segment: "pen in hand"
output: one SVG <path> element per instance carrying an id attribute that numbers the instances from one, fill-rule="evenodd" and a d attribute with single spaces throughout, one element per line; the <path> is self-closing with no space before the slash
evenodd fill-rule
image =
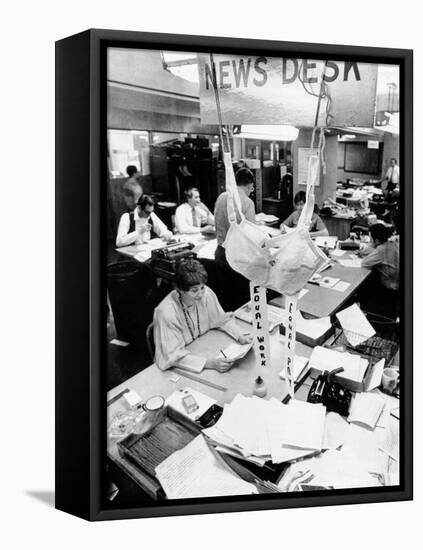
<path id="1" fill-rule="evenodd" d="M 227 357 L 223 350 L 220 350 L 220 351 L 224 358 L 228 358 Z"/>

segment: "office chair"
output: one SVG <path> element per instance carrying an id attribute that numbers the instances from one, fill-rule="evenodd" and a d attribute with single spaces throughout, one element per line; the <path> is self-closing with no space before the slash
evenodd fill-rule
<path id="1" fill-rule="evenodd" d="M 154 361 L 155 352 L 154 333 L 154 323 L 152 322 L 147 326 L 146 333 L 146 341 L 147 349 L 149 353 L 151 360 Z"/>

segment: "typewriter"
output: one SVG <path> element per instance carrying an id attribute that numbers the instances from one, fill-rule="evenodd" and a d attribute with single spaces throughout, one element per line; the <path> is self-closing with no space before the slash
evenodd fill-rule
<path id="1" fill-rule="evenodd" d="M 152 251 L 151 262 L 151 267 L 156 276 L 158 276 L 168 280 L 173 280 L 174 278 L 176 266 L 180 261 L 188 259 L 194 259 L 198 256 L 193 252 L 194 244 L 190 243 L 179 243 L 179 242 Z"/>

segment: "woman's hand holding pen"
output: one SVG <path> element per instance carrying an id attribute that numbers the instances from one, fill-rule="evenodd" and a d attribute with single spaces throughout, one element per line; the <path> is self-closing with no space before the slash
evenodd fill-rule
<path id="1" fill-rule="evenodd" d="M 249 334 L 243 334 L 239 336 L 238 341 L 241 345 L 248 344 L 250 344 L 252 341 L 252 335 L 248 333 Z"/>

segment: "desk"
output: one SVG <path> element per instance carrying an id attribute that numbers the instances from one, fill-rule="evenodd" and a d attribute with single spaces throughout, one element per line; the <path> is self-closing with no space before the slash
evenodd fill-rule
<path id="1" fill-rule="evenodd" d="M 174 374 L 171 369 L 167 371 L 160 371 L 154 364 L 108 392 L 107 399 L 110 400 L 125 389 L 134 389 L 143 401 L 154 395 L 161 395 L 166 398 L 175 391 L 188 386 L 213 398 L 222 406 L 226 403 L 231 402 L 238 392 L 251 397 L 254 380 L 259 373 L 264 379 L 268 389 L 268 397 L 274 397 L 280 400 L 287 394 L 286 384 L 279 376 L 283 343 L 283 338 L 277 332 L 270 335 L 270 342 L 272 355 L 271 366 L 263 373 L 264 369 L 257 367 L 253 350 L 230 371 L 222 374 L 212 370 L 206 370 L 198 376 L 226 387 L 227 391 L 223 392 L 181 376 L 177 382 L 171 382 L 171 378 Z M 230 337 L 221 331 L 211 330 L 189 346 L 193 351 L 208 356 L 215 356 L 217 351 L 231 341 Z M 117 440 L 108 438 L 108 445 L 107 449 L 108 457 L 114 464 L 125 472 L 132 480 L 148 493 L 144 477 L 141 482 L 138 469 L 128 461 L 120 457 L 117 446 Z M 309 388 L 312 381 L 310 376 L 296 394 L 297 399 L 306 400 Z M 123 409 L 122 400 L 118 400 L 108 406 L 108 419 L 110 420 L 115 413 Z M 297 342 L 296 354 L 309 357 L 313 349 Z M 373 433 L 375 440 L 380 443 L 383 439 L 385 430 L 377 427 Z M 399 463 L 395 463 L 392 477 L 386 484 L 397 485 L 398 473 L 395 469 Z M 399 400 L 387 396 L 387 409 L 399 406 Z M 386 413 L 388 422 L 397 422 L 389 414 L 390 410 L 386 409 Z M 248 328 L 248 324 L 238 321 L 239 326 L 243 329 Z M 389 470 L 389 460 L 387 456 L 387 467 Z"/>
<path id="2" fill-rule="evenodd" d="M 356 218 L 346 218 L 339 216 L 329 216 L 321 215 L 322 220 L 327 228 L 330 235 L 336 235 L 340 240 L 344 240 L 348 238 L 350 234 L 351 230 L 352 224 L 355 223 Z"/>
<path id="3" fill-rule="evenodd" d="M 259 374 L 264 380 L 268 389 L 268 397 L 274 397 L 281 401 L 287 394 L 287 383 L 278 376 L 282 368 L 282 357 L 284 341 L 277 331 L 270 335 L 271 359 L 271 365 L 265 372 L 256 363 L 253 349 L 227 373 L 220 373 L 214 370 L 205 370 L 197 376 L 216 383 L 227 388 L 225 392 L 213 388 L 196 381 L 181 376 L 176 383 L 170 380 L 174 374 L 173 369 L 162 371 L 154 364 L 139 373 L 108 392 L 107 397 L 108 401 L 127 388 L 135 390 L 143 401 L 154 395 L 160 395 L 166 398 L 172 393 L 187 386 L 208 395 L 216 400 L 221 406 L 232 401 L 237 393 L 242 393 L 247 396 L 251 396 L 255 379 Z M 233 339 L 223 331 L 211 330 L 193 342 L 188 346 L 192 351 L 208 357 L 215 357 L 220 349 L 226 347 Z M 128 461 L 119 456 L 116 439 L 108 438 L 108 445 L 107 450 L 109 459 L 126 473 L 131 479 L 145 490 L 145 486 L 140 483 L 138 470 Z M 311 356 L 312 348 L 297 342 L 296 347 L 296 354 L 307 357 Z M 108 406 L 108 422 L 114 414 L 123 408 L 121 399 Z M 246 332 L 251 330 L 251 326 L 241 321 L 237 320 L 238 325 Z"/>
<path id="4" fill-rule="evenodd" d="M 350 283 L 350 285 L 343 293 L 330 288 L 324 288 L 313 284 L 307 283 L 305 288 L 309 291 L 298 301 L 298 309 L 303 312 L 314 317 L 320 317 L 331 316 L 337 312 L 342 306 L 358 289 L 370 274 L 371 270 L 364 268 L 347 268 L 335 261 L 334 265 L 323 272 L 322 276 L 337 278 L 343 281 Z M 280 307 L 284 307 L 284 296 L 278 296 L 268 303 Z M 348 259 L 350 252 L 346 251 L 343 256 Z"/>
<path id="5" fill-rule="evenodd" d="M 217 242 L 214 235 L 195 234 L 189 235 L 182 234 L 177 236 L 179 237 L 181 242 L 192 242 L 195 246 L 193 252 L 199 254 L 202 248 L 209 243 L 214 240 L 217 247 Z M 117 252 L 127 257 L 129 257 L 143 264 L 147 259 L 143 260 L 136 257 L 142 249 L 146 249 L 147 243 L 144 245 L 131 245 L 123 247 L 116 248 Z M 164 247 L 168 244 L 163 240 L 161 246 L 157 246 L 154 248 Z M 207 254 L 207 258 L 209 257 Z"/>

